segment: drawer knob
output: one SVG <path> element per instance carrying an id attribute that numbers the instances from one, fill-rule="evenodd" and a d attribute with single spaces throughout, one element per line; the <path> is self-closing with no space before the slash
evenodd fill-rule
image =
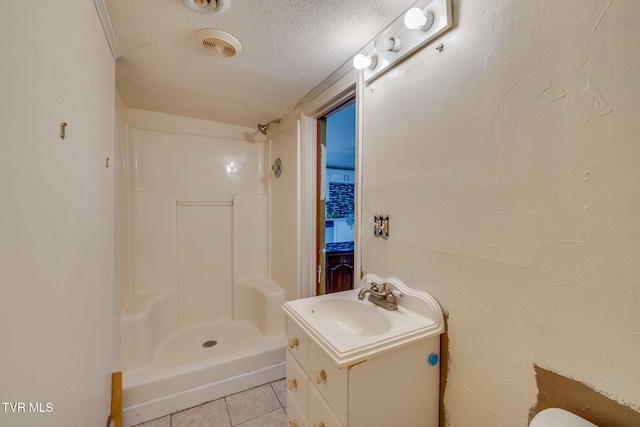
<path id="1" fill-rule="evenodd" d="M 324 370 L 320 371 L 316 371 L 314 375 L 314 379 L 317 384 L 319 384 L 326 380 L 326 374 Z"/>
<path id="2" fill-rule="evenodd" d="M 298 427 L 298 423 L 294 420 L 293 421 L 289 421 L 288 424 L 289 427 Z"/>
<path id="3" fill-rule="evenodd" d="M 294 379 L 287 381 L 287 388 L 290 390 L 292 390 L 297 387 L 297 381 Z"/>
<path id="4" fill-rule="evenodd" d="M 314 427 L 325 427 L 324 423 L 322 422 L 320 423 L 314 423 Z"/>
<path id="5" fill-rule="evenodd" d="M 291 338 L 289 339 L 288 340 L 288 347 L 292 349 L 298 345 L 298 339 L 296 338 Z"/>

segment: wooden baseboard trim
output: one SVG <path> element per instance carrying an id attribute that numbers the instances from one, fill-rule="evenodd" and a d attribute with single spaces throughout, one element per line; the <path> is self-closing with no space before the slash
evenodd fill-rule
<path id="1" fill-rule="evenodd" d="M 111 405 L 111 409 L 110 420 L 114 422 L 114 427 L 123 427 L 123 413 L 122 388 L 122 372 L 117 372 L 112 374 L 112 384 Z"/>

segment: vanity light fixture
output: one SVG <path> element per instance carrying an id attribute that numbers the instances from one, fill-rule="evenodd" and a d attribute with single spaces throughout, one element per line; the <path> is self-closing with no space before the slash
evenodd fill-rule
<path id="1" fill-rule="evenodd" d="M 406 12 L 404 19 L 404 24 L 407 28 L 412 30 L 417 29 L 424 31 L 428 30 L 433 24 L 434 20 L 434 15 L 430 12 L 421 9 L 417 7 L 413 7 Z"/>
<path id="2" fill-rule="evenodd" d="M 377 61 L 377 56 L 373 55 L 366 56 L 362 54 L 357 54 L 353 60 L 353 64 L 354 68 L 358 70 L 371 69 L 375 68 Z"/>
<path id="3" fill-rule="evenodd" d="M 416 0 L 413 6 L 404 13 L 400 15 L 387 27 L 358 52 L 353 58 L 353 65 L 362 75 L 367 84 L 422 48 L 435 40 L 441 35 L 452 27 L 453 23 L 452 8 L 452 0 Z"/>

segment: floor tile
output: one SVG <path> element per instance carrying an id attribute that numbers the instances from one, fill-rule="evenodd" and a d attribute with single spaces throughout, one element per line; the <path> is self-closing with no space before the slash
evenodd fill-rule
<path id="1" fill-rule="evenodd" d="M 242 423 L 281 408 L 281 406 L 275 393 L 269 383 L 261 386 L 238 393 L 225 398 L 232 424 L 235 426 Z"/>
<path id="2" fill-rule="evenodd" d="M 224 399 L 220 399 L 203 404 L 199 406 L 176 413 L 171 416 L 171 427 L 199 426 L 230 427 L 231 423 Z"/>
<path id="3" fill-rule="evenodd" d="M 140 424 L 134 427 L 171 427 L 171 415 L 167 415 L 167 416 L 153 420 Z"/>
<path id="4" fill-rule="evenodd" d="M 286 383 L 286 379 L 280 379 L 282 380 L 275 381 L 271 383 L 271 385 L 280 403 L 283 407 L 286 407 L 287 403 L 286 402 L 286 390 L 287 392 Z"/>
<path id="5" fill-rule="evenodd" d="M 237 427 L 282 427 L 287 424 L 286 415 L 283 409 L 280 408 L 274 411 L 273 411 L 254 419 L 248 421 L 241 424 L 237 425 Z"/>

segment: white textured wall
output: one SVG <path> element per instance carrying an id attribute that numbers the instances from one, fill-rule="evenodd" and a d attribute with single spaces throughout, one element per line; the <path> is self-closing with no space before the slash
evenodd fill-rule
<path id="1" fill-rule="evenodd" d="M 450 362 L 445 401 L 448 422 L 453 426 L 492 425 L 525 426 L 537 394 L 534 363 L 584 383 L 619 402 L 640 410 L 640 207 L 640 2 L 628 0 L 524 1 L 520 0 L 454 1 L 456 26 L 439 41 L 445 44 L 442 53 L 429 46 L 366 88 L 364 101 L 364 231 L 375 213 L 390 214 L 390 240 L 384 241 L 364 233 L 363 269 L 384 276 L 397 276 L 410 285 L 433 293 L 449 316 Z"/>
<path id="2" fill-rule="evenodd" d="M 0 426 L 104 426 L 109 413 L 112 364 L 112 334 L 113 168 L 105 168 L 106 157 L 113 157 L 114 124 L 114 63 L 93 3 L 86 0 L 69 0 L 62 5 L 57 2 L 0 2 L 0 123 L 2 146 L 0 161 L 0 281 L 2 288 L 0 303 L 0 402 L 25 403 L 26 412 L 13 413 L 0 405 Z M 60 122 L 68 122 L 66 140 L 59 139 Z M 30 412 L 30 404 L 42 404 L 43 412 Z"/>

